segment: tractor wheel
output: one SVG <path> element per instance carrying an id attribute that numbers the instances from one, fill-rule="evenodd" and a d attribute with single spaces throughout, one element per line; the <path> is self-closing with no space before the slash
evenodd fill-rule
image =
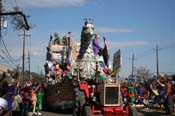
<path id="1" fill-rule="evenodd" d="M 137 116 L 137 111 L 136 107 L 129 107 L 129 116 Z"/>
<path id="2" fill-rule="evenodd" d="M 83 91 L 80 91 L 78 87 L 77 87 L 75 88 L 74 89 L 73 105 L 73 116 L 81 116 L 83 109 L 83 107 L 86 101 L 85 100 L 85 95 Z"/>
<path id="3" fill-rule="evenodd" d="M 91 107 L 89 106 L 85 106 L 83 107 L 82 116 L 92 116 Z"/>

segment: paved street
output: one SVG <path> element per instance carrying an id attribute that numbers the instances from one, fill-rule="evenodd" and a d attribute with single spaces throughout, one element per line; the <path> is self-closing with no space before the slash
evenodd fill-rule
<path id="1" fill-rule="evenodd" d="M 137 108 L 138 112 L 138 116 L 168 116 L 164 113 L 166 112 L 162 109 L 147 109 L 143 107 L 139 107 Z M 175 116 L 175 112 L 174 111 L 173 116 Z"/>
<path id="2" fill-rule="evenodd" d="M 42 111 L 42 116 L 72 116 L 72 114 L 64 114 L 56 113 L 46 112 Z M 29 116 L 32 116 L 32 113 L 30 111 Z M 94 115 L 97 116 L 102 116 L 100 115 Z"/>
<path id="3" fill-rule="evenodd" d="M 156 109 L 147 109 L 143 107 L 137 107 L 138 113 L 137 112 L 138 116 L 166 116 L 165 113 L 165 111 L 164 110 Z M 72 114 L 64 114 L 56 113 L 46 112 L 42 111 L 42 116 L 72 116 Z M 32 116 L 31 113 L 29 113 L 30 115 L 28 116 Z M 175 116 L 175 113 L 173 113 L 173 116 Z M 98 116 L 102 116 L 100 115 L 95 115 Z"/>
<path id="4" fill-rule="evenodd" d="M 72 114 L 62 114 L 56 113 L 46 112 L 42 111 L 41 114 L 42 112 L 42 116 L 72 116 Z M 32 116 L 32 114 L 33 113 L 29 112 L 29 116 Z"/>

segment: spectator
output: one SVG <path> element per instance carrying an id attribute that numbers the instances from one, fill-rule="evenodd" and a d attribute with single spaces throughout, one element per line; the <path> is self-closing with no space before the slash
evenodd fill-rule
<path id="1" fill-rule="evenodd" d="M 2 97 L 0 97 L 0 116 L 4 116 L 5 112 L 6 110 L 7 112 L 8 106 L 7 100 Z"/>
<path id="2" fill-rule="evenodd" d="M 164 100 L 165 88 L 161 86 L 158 86 L 159 99 L 158 103 L 159 101 L 159 104 L 160 108 L 164 108 L 163 107 Z"/>
<path id="3" fill-rule="evenodd" d="M 22 102 L 22 96 L 21 98 L 20 94 L 16 94 L 18 95 L 14 95 L 14 98 L 12 104 L 12 116 L 20 116 L 21 115 L 20 112 L 20 105 Z"/>
<path id="4" fill-rule="evenodd" d="M 37 94 L 37 106 L 38 112 L 37 113 L 38 115 L 42 115 L 42 113 L 40 112 L 42 109 L 42 101 L 44 100 L 42 100 L 44 93 L 42 92 L 42 88 L 40 87 Z"/>
<path id="5" fill-rule="evenodd" d="M 143 98 L 143 103 L 146 107 L 148 110 L 149 104 L 149 90 L 145 89 L 143 94 L 144 100 Z"/>
<path id="6" fill-rule="evenodd" d="M 127 101 L 127 88 L 125 83 L 124 82 L 121 88 L 122 99 L 123 103 L 126 103 Z"/>
<path id="7" fill-rule="evenodd" d="M 128 95 L 128 102 L 132 104 L 134 103 L 135 97 L 135 90 L 133 84 L 129 84 L 128 87 L 127 91 Z"/>
<path id="8" fill-rule="evenodd" d="M 172 85 L 170 81 L 169 81 L 167 77 L 162 77 L 162 79 L 161 80 L 157 80 L 157 82 L 160 86 L 165 87 L 164 101 L 164 105 L 167 116 L 168 115 L 172 116 L 173 108 L 173 100 L 171 92 L 172 94 Z"/>
<path id="9" fill-rule="evenodd" d="M 36 108 L 37 96 L 35 95 L 37 95 L 36 91 L 38 90 L 38 86 L 37 88 L 33 87 L 31 91 L 32 98 L 31 99 L 31 100 L 33 107 L 32 113 L 36 115 L 37 113 L 36 112 Z"/>
<path id="10" fill-rule="evenodd" d="M 8 83 L 5 79 L 3 82 L 2 80 L 2 87 L 1 85 L 2 89 L 1 87 L 2 95 L 3 95 L 7 94 L 8 88 Z"/>
<path id="11" fill-rule="evenodd" d="M 16 90 L 16 82 L 15 84 L 14 80 L 12 80 L 11 85 L 10 83 L 7 91 L 7 96 L 8 106 L 8 110 L 12 110 L 12 104 L 13 100 Z"/>
<path id="12" fill-rule="evenodd" d="M 139 86 L 138 84 L 135 89 L 136 89 L 137 96 L 136 97 L 135 103 L 140 104 L 140 106 L 143 102 L 143 99 L 144 89 L 140 83 L 139 82 Z"/>
<path id="13" fill-rule="evenodd" d="M 165 84 L 165 100 L 164 98 L 165 102 L 164 101 L 166 113 L 167 114 L 171 116 L 173 111 L 173 100 L 171 92 L 172 92 L 172 85 L 170 81 L 169 83 L 168 79 Z"/>
<path id="14" fill-rule="evenodd" d="M 23 103 L 21 108 L 23 109 L 21 109 L 22 111 L 21 110 L 22 115 L 23 116 L 28 116 L 28 114 L 30 99 L 29 88 L 27 87 L 25 87 L 23 92 L 21 93 L 23 98 Z"/>

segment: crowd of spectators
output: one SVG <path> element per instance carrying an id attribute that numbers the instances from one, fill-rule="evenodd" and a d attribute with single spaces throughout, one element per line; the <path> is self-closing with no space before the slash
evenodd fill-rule
<path id="1" fill-rule="evenodd" d="M 148 80 L 144 82 L 136 82 L 134 83 L 127 79 L 127 77 L 123 82 L 122 80 L 121 91 L 122 99 L 124 103 L 129 103 L 129 104 L 141 106 L 146 107 L 146 109 L 153 108 L 159 109 L 161 110 L 165 110 L 166 114 L 171 116 L 173 112 L 174 110 L 175 112 L 175 82 L 174 77 L 172 78 L 170 78 L 165 75 L 162 75 L 157 78 Z"/>
<path id="2" fill-rule="evenodd" d="M 28 116 L 28 113 L 31 112 L 35 115 L 42 115 L 41 111 L 45 106 L 43 105 L 47 89 L 47 85 L 45 82 L 29 81 L 31 80 L 21 82 L 17 74 L 12 75 L 8 75 L 4 73 L 0 78 L 0 116 Z M 175 112 L 175 82 L 174 77 L 172 78 L 168 78 L 168 77 L 164 75 L 157 78 L 148 80 L 144 82 L 138 82 L 134 83 L 127 79 L 121 82 L 121 91 L 122 99 L 123 103 L 128 103 L 132 105 L 143 105 L 141 106 L 148 108 L 146 109 L 153 108 L 160 109 L 165 111 L 167 115 L 172 116 L 173 112 Z"/>
<path id="3" fill-rule="evenodd" d="M 0 89 L 0 116 L 28 116 L 29 112 L 32 112 L 32 114 L 42 115 L 40 111 L 43 109 L 43 104 L 44 96 L 46 89 L 46 84 L 42 82 L 36 82 L 38 81 L 33 82 L 31 81 L 27 81 L 21 82 L 18 77 L 14 77 L 17 75 L 9 75 L 9 78 L 5 73 L 1 76 Z"/>

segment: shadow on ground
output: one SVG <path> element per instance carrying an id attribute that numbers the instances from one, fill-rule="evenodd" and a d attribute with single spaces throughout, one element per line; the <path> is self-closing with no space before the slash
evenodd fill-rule
<path id="1" fill-rule="evenodd" d="M 139 108 L 137 108 L 138 114 L 141 114 L 138 116 L 166 116 L 166 114 L 164 110 L 162 109 L 147 109 L 143 107 Z M 175 115 L 175 113 L 173 113 L 173 116 Z"/>

